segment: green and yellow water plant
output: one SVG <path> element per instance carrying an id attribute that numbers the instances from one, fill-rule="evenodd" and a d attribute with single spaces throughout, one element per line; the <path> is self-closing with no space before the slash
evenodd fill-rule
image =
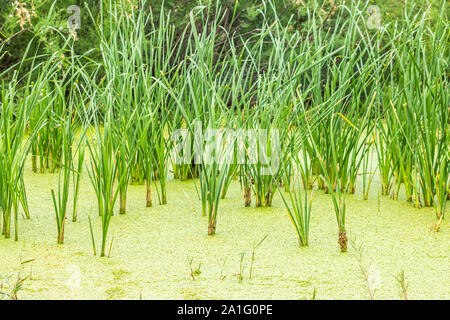
<path id="1" fill-rule="evenodd" d="M 120 192 L 120 186 L 129 178 L 128 171 L 123 171 L 119 172 L 119 164 L 117 160 L 117 154 L 122 150 L 123 146 L 126 142 L 127 136 L 118 137 L 116 129 L 123 125 L 119 122 L 124 119 L 114 117 L 114 108 L 111 102 L 111 96 L 102 96 L 100 101 L 104 106 L 108 106 L 103 117 L 103 127 L 100 126 L 100 120 L 98 116 L 95 112 L 90 112 L 93 118 L 94 141 L 87 140 L 87 144 L 90 156 L 90 165 L 88 169 L 89 178 L 96 194 L 98 206 L 98 210 L 102 225 L 102 239 L 100 252 L 100 256 L 105 256 L 106 244 L 110 222 L 114 212 L 114 207 Z M 132 126 L 139 115 L 136 108 L 130 118 L 126 119 L 125 130 Z M 145 135 L 140 138 L 129 152 L 133 155 L 136 151 Z M 134 159 L 130 158 L 125 165 L 129 168 L 132 164 Z M 95 109 L 96 105 L 96 100 L 91 100 L 90 107 Z M 86 121 L 90 122 L 88 118 Z"/>
<path id="2" fill-rule="evenodd" d="M 201 195 L 206 197 L 206 202 L 208 206 L 207 210 L 208 222 L 208 235 L 212 235 L 216 234 L 217 218 L 219 210 L 219 203 L 225 183 L 226 179 L 229 174 L 229 164 L 220 164 L 214 163 L 210 165 L 202 165 L 200 177 L 200 181 L 206 186 L 206 195 Z"/>
<path id="3" fill-rule="evenodd" d="M 61 154 L 60 163 L 56 166 L 60 169 L 58 177 L 58 187 L 56 192 L 52 188 L 51 192 L 55 213 L 57 225 L 57 240 L 58 244 L 64 244 L 65 224 L 67 218 L 70 186 L 71 181 L 73 184 L 73 198 L 72 219 L 73 223 L 77 221 L 77 210 L 78 196 L 85 151 L 85 140 L 87 127 L 85 123 L 85 115 L 79 104 L 81 103 L 77 97 L 80 92 L 76 83 L 78 79 L 75 77 L 70 88 L 68 88 L 61 82 L 56 79 L 53 82 L 55 87 L 53 103 L 61 103 L 62 114 L 54 121 L 57 121 L 62 131 Z"/>
<path id="4" fill-rule="evenodd" d="M 448 82 L 445 72 L 446 66 L 445 57 L 449 49 L 442 45 L 448 38 L 448 23 L 442 23 L 432 29 L 427 27 L 432 6 L 428 3 L 424 14 L 416 13 L 414 5 L 405 9 L 402 25 L 395 25 L 392 31 L 392 50 L 390 64 L 389 84 L 385 100 L 384 122 L 378 125 L 382 140 L 378 144 L 380 169 L 383 178 L 384 194 L 390 183 L 390 176 L 394 176 L 396 184 L 393 193 L 393 198 L 398 198 L 400 187 L 404 186 L 407 201 L 413 202 L 416 207 L 427 206 L 435 206 L 438 222 L 445 211 L 446 191 L 444 185 L 448 183 L 448 124 L 449 115 L 448 96 L 444 88 Z M 446 21 L 445 3 L 442 3 L 438 12 L 439 19 Z"/>
<path id="5" fill-rule="evenodd" d="M 94 119 L 95 133 L 95 140 L 90 143 L 89 139 L 87 144 L 90 156 L 90 165 L 88 168 L 89 177 L 97 198 L 98 211 L 102 224 L 102 235 L 101 256 L 105 256 L 105 249 L 110 220 L 113 215 L 114 205 L 116 201 L 119 189 L 114 187 L 115 182 L 118 174 L 118 166 L 115 157 L 117 151 L 117 145 L 114 141 L 114 133 L 113 135 L 114 126 L 112 114 L 112 107 L 107 112 L 105 116 L 104 128 L 101 130 L 98 119 Z"/>
<path id="6" fill-rule="evenodd" d="M 30 217 L 23 175 L 25 168 L 26 159 L 37 133 L 45 124 L 45 120 L 43 116 L 36 120 L 36 124 L 35 131 L 28 133 L 27 127 L 32 117 L 34 107 L 39 99 L 44 82 L 43 78 L 48 74 L 41 74 L 36 81 L 32 84 L 30 74 L 26 80 L 27 85 L 24 90 L 20 93 L 18 72 L 14 72 L 12 80 L 6 85 L 3 81 L 1 87 L 0 135 L 0 197 L 0 206 L 2 210 L 2 235 L 9 239 L 11 235 L 11 218 L 14 217 L 14 224 L 15 240 L 18 240 L 19 228 L 18 222 L 19 216 L 19 205 L 21 206 L 28 220 Z M 36 68 L 41 67 L 50 74 L 54 73 L 55 69 L 50 63 L 37 66 Z M 23 96 L 20 94 L 27 93 Z"/>
<path id="7" fill-rule="evenodd" d="M 65 225 L 67 213 L 69 194 L 69 188 L 71 180 L 71 174 L 73 163 L 73 157 L 72 153 L 73 141 L 72 120 L 72 109 L 70 105 L 66 111 L 68 114 L 67 118 L 61 120 L 60 124 L 63 129 L 62 154 L 60 167 L 57 194 L 52 188 L 51 192 L 55 213 L 57 225 L 57 240 L 58 244 L 64 244 Z"/>
<path id="8" fill-rule="evenodd" d="M 302 156 L 295 154 L 293 161 L 294 162 L 295 176 L 292 182 L 285 176 L 285 185 L 288 186 L 288 197 L 284 196 L 282 191 L 279 192 L 289 217 L 294 228 L 298 239 L 298 243 L 300 247 L 309 246 L 309 231 L 312 206 L 313 191 L 308 189 L 308 183 L 307 185 L 308 178 L 309 158 L 308 160 L 306 149 L 303 149 Z"/>

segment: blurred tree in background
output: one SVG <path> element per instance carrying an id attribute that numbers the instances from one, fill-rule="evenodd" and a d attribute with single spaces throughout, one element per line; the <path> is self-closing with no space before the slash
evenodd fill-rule
<path id="1" fill-rule="evenodd" d="M 63 49 L 64 44 L 70 33 L 67 22 L 73 12 L 68 12 L 69 7 L 75 5 L 80 7 L 81 28 L 72 33 L 73 41 L 73 47 L 76 54 L 84 53 L 98 46 L 97 32 L 92 19 L 100 20 L 100 8 L 107 10 L 114 4 L 119 4 L 131 10 L 133 9 L 144 10 L 153 15 L 155 23 L 158 23 L 158 18 L 162 9 L 171 13 L 171 20 L 179 35 L 189 22 L 189 12 L 199 6 L 209 6 L 208 15 L 223 14 L 223 26 L 229 33 L 246 37 L 259 26 L 259 16 L 265 0 L 223 0 L 218 2 L 214 0 L 150 0 L 145 8 L 138 8 L 137 4 L 139 0 L 28 0 L 0 0 L 0 73 L 10 67 L 20 62 L 25 54 L 33 58 L 37 54 L 47 54 L 56 52 Z M 335 7 L 346 0 L 277 0 L 275 9 L 279 18 L 284 25 L 288 25 L 292 32 L 304 29 L 308 20 L 308 8 L 319 6 L 321 17 L 316 17 L 323 24 L 328 24 L 331 29 L 333 25 L 333 15 Z M 399 18 L 407 2 L 396 0 L 368 1 L 368 4 L 379 5 L 383 16 L 389 15 Z M 427 1 L 423 0 L 414 2 L 424 6 Z M 109 30 L 106 19 L 103 23 L 105 30 Z M 217 11 L 215 6 L 219 3 L 222 11 Z M 98 56 L 93 52 L 92 58 L 95 60 Z M 415 10 L 422 10 L 419 6 Z"/>

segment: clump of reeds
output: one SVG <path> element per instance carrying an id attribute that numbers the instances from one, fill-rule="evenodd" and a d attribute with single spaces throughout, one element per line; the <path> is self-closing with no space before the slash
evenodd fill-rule
<path id="1" fill-rule="evenodd" d="M 304 148 L 303 153 L 303 159 L 297 154 L 294 159 L 295 177 L 291 183 L 286 177 L 284 182 L 288 189 L 288 198 L 286 198 L 280 190 L 280 194 L 285 206 L 287 212 L 295 230 L 298 238 L 298 243 L 300 247 L 309 246 L 309 230 L 312 205 L 313 191 L 308 191 L 307 178 L 307 174 L 309 165 L 306 151 Z"/>

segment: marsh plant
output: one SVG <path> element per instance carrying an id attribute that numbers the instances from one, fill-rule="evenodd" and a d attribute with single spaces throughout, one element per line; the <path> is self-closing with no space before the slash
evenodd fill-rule
<path id="1" fill-rule="evenodd" d="M 59 179 L 57 193 L 52 189 L 51 192 L 57 224 L 58 235 L 57 240 L 58 244 L 64 244 L 65 224 L 67 213 L 69 193 L 69 188 L 73 161 L 72 154 L 73 133 L 71 131 L 71 123 L 64 123 L 64 128 L 65 132 L 63 140 L 63 152 L 61 169 L 59 172 Z"/>
<path id="2" fill-rule="evenodd" d="M 189 267 L 190 276 L 194 282 L 196 280 L 200 277 L 201 273 L 201 262 L 199 262 L 198 266 L 194 266 L 194 260 L 193 258 L 188 256 L 187 259 Z"/>
<path id="3" fill-rule="evenodd" d="M 102 241 L 100 255 L 105 257 L 105 251 L 108 231 L 111 219 L 114 213 L 114 207 L 120 192 L 120 187 L 128 177 L 128 171 L 119 171 L 120 164 L 116 160 L 118 155 L 123 149 L 123 145 L 126 144 L 126 137 L 119 138 L 114 131 L 117 127 L 116 119 L 113 118 L 113 110 L 109 109 L 105 117 L 104 122 L 103 130 L 100 129 L 98 119 L 95 119 L 95 144 L 88 141 L 88 147 L 90 154 L 91 164 L 88 168 L 88 172 L 91 183 L 93 185 L 97 198 L 99 216 L 101 217 L 102 227 Z M 126 128 L 132 125 L 136 112 L 125 123 Z M 128 159 L 126 165 L 130 167 L 132 159 Z M 139 142 L 135 144 L 136 149 L 139 144 Z"/>
<path id="4" fill-rule="evenodd" d="M 258 243 L 254 242 L 253 244 L 251 256 L 250 266 L 249 275 L 249 279 L 252 279 L 252 277 L 254 270 L 256 259 L 256 250 L 261 246 L 264 241 L 268 236 L 268 234 L 266 234 Z"/>
<path id="5" fill-rule="evenodd" d="M 112 125 L 111 115 L 112 111 L 110 110 L 107 115 L 107 117 L 102 133 L 97 122 L 95 130 L 95 135 L 96 139 L 95 144 L 88 143 L 91 162 L 88 172 L 91 183 L 94 188 L 96 194 L 98 207 L 98 213 L 101 218 L 102 226 L 102 235 L 101 256 L 105 256 L 105 247 L 110 221 L 113 214 L 114 207 L 118 194 L 119 188 L 114 188 L 118 173 L 118 166 L 115 160 L 115 155 L 118 151 L 116 145 L 113 141 Z"/>
<path id="6" fill-rule="evenodd" d="M 202 202 L 202 212 L 207 214 L 208 220 L 208 235 L 214 235 L 216 232 L 217 220 L 219 209 L 219 204 L 222 192 L 225 184 L 226 178 L 229 173 L 229 165 L 225 164 L 219 164 L 215 162 L 215 163 L 202 165 L 200 169 L 200 183 Z"/>
<path id="7" fill-rule="evenodd" d="M 242 284 L 244 279 L 245 263 L 245 257 L 246 253 L 244 252 L 243 252 L 239 254 L 239 271 L 236 275 L 238 278 L 240 284 Z"/>
<path id="8" fill-rule="evenodd" d="M 11 277 L 4 276 L 0 274 L 0 300 L 18 300 L 18 293 L 23 289 L 23 285 L 27 278 L 22 278 L 19 272 L 16 279 L 17 280 L 12 280 Z"/>
<path id="9" fill-rule="evenodd" d="M 303 149 L 303 159 L 296 154 L 294 162 L 294 168 L 296 168 L 296 174 L 292 183 L 287 176 L 284 182 L 288 189 L 288 195 L 286 198 L 280 190 L 280 194 L 289 217 L 294 228 L 298 239 L 298 243 L 300 247 L 309 246 L 309 234 L 310 220 L 312 208 L 312 204 L 313 192 L 308 190 L 308 178 L 307 174 L 309 165 L 307 157 L 306 149 Z"/>
<path id="10" fill-rule="evenodd" d="M 351 240 L 350 243 L 354 251 L 354 255 L 357 261 L 358 261 L 359 267 L 364 279 L 369 296 L 371 300 L 374 300 L 377 290 L 380 289 L 381 283 L 381 276 L 380 271 L 376 265 L 371 265 L 367 267 L 364 254 L 365 247 L 364 243 L 357 244 L 355 240 Z"/>
<path id="11" fill-rule="evenodd" d="M 394 277 L 400 289 L 399 294 L 402 300 L 408 300 L 407 293 L 407 291 L 408 285 L 406 280 L 405 271 L 403 270 L 399 272 L 397 276 Z"/>
<path id="12" fill-rule="evenodd" d="M 43 82 L 39 81 L 32 85 L 26 97 L 18 100 L 17 95 L 19 90 L 18 83 L 18 74 L 15 73 L 12 80 L 6 85 L 3 81 L 1 85 L 0 138 L 0 204 L 2 211 L 2 234 L 6 238 L 10 238 L 11 234 L 11 227 L 12 217 L 14 221 L 15 240 L 18 241 L 19 227 L 18 223 L 19 213 L 19 206 L 21 206 L 28 220 L 30 217 L 23 175 L 27 156 L 36 133 L 35 131 L 28 135 L 27 128 L 29 122 L 32 117 L 33 109 L 41 91 Z M 41 115 L 36 121 L 38 129 L 46 123 Z"/>
<path id="13" fill-rule="evenodd" d="M 65 224 L 68 212 L 70 182 L 73 181 L 73 199 L 72 220 L 74 223 L 77 219 L 77 204 L 81 174 L 84 158 L 84 142 L 86 131 L 86 125 L 83 129 L 83 115 L 78 114 L 76 106 L 75 95 L 77 91 L 71 92 L 70 97 L 67 101 L 64 97 L 67 88 L 60 86 L 57 81 L 54 81 L 55 85 L 55 96 L 54 103 L 61 103 L 60 107 L 62 111 L 61 115 L 54 115 L 58 120 L 58 125 L 62 131 L 61 154 L 57 162 L 57 166 L 60 170 L 58 176 L 58 187 L 56 193 L 53 188 L 51 191 L 57 225 L 57 240 L 58 244 L 64 244 Z M 79 141 L 75 136 L 79 134 Z M 78 157 L 76 164 L 74 157 Z M 74 91 L 78 86 L 73 86 Z"/>

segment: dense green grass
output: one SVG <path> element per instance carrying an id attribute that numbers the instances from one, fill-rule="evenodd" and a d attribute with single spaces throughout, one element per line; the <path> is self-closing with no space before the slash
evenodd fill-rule
<path id="1" fill-rule="evenodd" d="M 275 18 L 280 14 L 272 1 L 257 6 L 258 26 L 244 38 L 223 24 L 238 15 L 237 4 L 227 11 L 217 6 L 199 6 L 190 11 L 188 24 L 179 35 L 169 12 L 161 11 L 158 18 L 145 13 L 145 1 L 136 7 L 118 6 L 111 2 L 102 9 L 99 18 L 90 13 L 92 27 L 98 40 L 91 50 L 77 54 L 74 49 L 76 39 L 58 32 L 65 45 L 50 55 L 26 55 L 18 65 L 13 65 L 0 75 L 13 74 L 12 80 L 2 84 L 0 127 L 1 136 L 0 159 L 2 234 L 9 237 L 13 217 L 18 240 L 19 204 L 29 218 L 34 208 L 28 208 L 23 176 L 25 161 L 30 154 L 33 172 L 40 173 L 60 171 L 60 179 L 56 191 L 52 191 L 58 229 L 58 242 L 63 243 L 68 200 L 77 201 L 80 174 L 85 164 L 97 201 L 98 213 L 101 217 L 101 257 L 106 255 L 109 225 L 118 201 L 120 214 L 127 213 L 127 194 L 130 183 L 147 184 L 142 203 L 152 207 L 153 186 L 161 206 L 167 204 L 167 180 L 171 170 L 179 180 L 200 178 L 198 197 L 208 218 L 208 235 L 214 235 L 219 219 L 220 203 L 233 179 L 239 179 L 243 189 L 244 205 L 260 207 L 270 207 L 277 189 L 281 194 L 301 245 L 308 245 L 311 206 L 309 189 L 318 188 L 330 194 L 337 223 L 338 242 L 343 252 L 347 251 L 346 196 L 356 192 L 358 175 L 364 175 L 363 194 L 368 194 L 373 173 L 369 166 L 375 149 L 382 182 L 381 193 L 397 198 L 401 187 L 415 207 L 434 206 L 437 219 L 436 232 L 444 216 L 449 192 L 448 156 L 449 148 L 448 36 L 449 32 L 446 2 L 428 4 L 430 11 L 420 11 L 412 0 L 398 20 L 383 14 L 379 29 L 368 28 L 367 2 L 339 3 L 324 16 L 322 6 L 315 2 L 308 6 L 302 30 L 295 30 L 294 16 L 287 21 Z M 194 137 L 199 123 L 202 133 L 209 129 L 232 129 L 236 132 L 255 132 L 255 141 L 248 135 L 230 152 L 235 160 L 243 149 L 243 161 L 230 164 L 206 163 L 204 153 L 195 158 L 195 144 L 182 151 L 187 163 L 175 164 L 173 133 L 181 129 Z M 211 147 L 209 139 L 201 139 L 199 148 L 204 151 Z M 263 160 L 276 158 L 279 154 L 277 166 L 265 166 Z M 69 195 L 69 185 L 72 180 L 74 193 Z M 72 221 L 78 216 L 74 205 Z M 89 159 L 84 162 L 86 145 Z M 214 154 L 219 155 L 220 148 L 213 148 Z"/>

